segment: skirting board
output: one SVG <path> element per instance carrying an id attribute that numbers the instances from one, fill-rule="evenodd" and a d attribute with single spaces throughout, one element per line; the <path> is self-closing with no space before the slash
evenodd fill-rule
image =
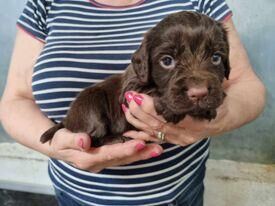
<path id="1" fill-rule="evenodd" d="M 226 160 L 215 160 L 209 159 L 207 165 L 207 173 L 205 181 L 206 192 L 205 193 L 205 206 L 274 206 L 275 198 L 275 165 L 268 165 L 245 163 Z M 47 173 L 47 160 L 48 158 L 16 143 L 0 143 L 0 163 L 1 167 L 0 172 L 0 188 L 5 189 L 21 191 L 44 194 L 53 194 L 53 189 Z"/>

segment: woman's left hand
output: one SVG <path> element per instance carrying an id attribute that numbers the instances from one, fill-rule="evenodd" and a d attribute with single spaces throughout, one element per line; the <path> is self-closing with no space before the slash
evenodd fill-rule
<path id="1" fill-rule="evenodd" d="M 126 105 L 122 105 L 127 121 L 135 127 L 141 131 L 128 131 L 124 133 L 124 137 L 125 136 L 136 139 L 140 139 L 148 141 L 161 142 L 157 137 L 158 132 L 163 132 L 165 135 L 165 142 L 167 142 L 179 145 L 184 146 L 191 144 L 200 140 L 219 133 L 223 129 L 220 126 L 219 122 L 226 113 L 226 107 L 223 105 L 219 107 L 217 111 L 218 115 L 215 119 L 210 121 L 206 120 L 197 120 L 187 115 L 184 119 L 177 124 L 168 123 L 164 120 L 162 116 L 157 115 L 154 105 L 153 98 L 145 94 L 138 93 L 131 91 L 125 93 L 125 97 L 128 103 L 128 108 Z"/>

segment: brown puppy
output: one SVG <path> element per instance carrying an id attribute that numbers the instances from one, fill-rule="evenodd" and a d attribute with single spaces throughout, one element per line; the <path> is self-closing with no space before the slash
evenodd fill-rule
<path id="1" fill-rule="evenodd" d="M 217 22 L 205 15 L 193 12 L 187 12 L 183 11 L 169 15 L 148 32 L 146 34 L 140 48 L 132 55 L 132 62 L 123 74 L 119 75 L 113 75 L 102 82 L 87 88 L 81 92 L 76 99 L 71 105 L 66 117 L 63 121 L 47 131 L 41 137 L 41 142 L 45 142 L 51 139 L 57 130 L 64 127 L 73 132 L 84 132 L 89 134 L 92 138 L 94 146 L 124 141 L 122 134 L 126 131 L 133 128 L 126 120 L 120 104 L 125 103 L 124 92 L 131 90 L 151 95 L 154 99 L 154 102 L 157 113 L 161 115 L 169 122 L 177 123 L 184 118 L 187 114 L 197 118 L 210 120 L 216 117 L 216 110 L 222 103 L 225 96 L 222 86 L 224 78 L 228 79 L 230 70 L 229 61 L 229 47 L 227 39 L 227 34 L 221 23 Z"/>

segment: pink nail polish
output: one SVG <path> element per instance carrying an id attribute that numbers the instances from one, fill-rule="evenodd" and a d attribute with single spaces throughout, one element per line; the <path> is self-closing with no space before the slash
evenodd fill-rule
<path id="1" fill-rule="evenodd" d="M 81 139 L 79 139 L 78 144 L 79 147 L 83 149 L 84 149 L 84 141 L 81 137 Z"/>
<path id="2" fill-rule="evenodd" d="M 136 151 L 140 151 L 144 149 L 145 148 L 145 144 L 140 143 L 135 146 L 136 150 Z"/>
<path id="3" fill-rule="evenodd" d="M 127 108 L 124 103 L 123 105 L 122 103 L 121 107 L 124 113 L 125 112 L 127 111 Z"/>
<path id="4" fill-rule="evenodd" d="M 133 97 L 133 93 L 131 92 L 126 92 L 124 95 L 128 103 L 132 101 Z"/>
<path id="5" fill-rule="evenodd" d="M 139 105 L 141 105 L 143 100 L 143 97 L 140 95 L 134 95 L 134 97 L 133 98 L 135 102 Z"/>
<path id="6" fill-rule="evenodd" d="M 151 152 L 151 154 L 150 154 L 153 159 L 153 157 L 157 157 L 161 154 L 157 152 Z"/>

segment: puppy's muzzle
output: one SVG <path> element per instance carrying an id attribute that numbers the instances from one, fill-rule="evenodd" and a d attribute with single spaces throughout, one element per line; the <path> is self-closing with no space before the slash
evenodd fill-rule
<path id="1" fill-rule="evenodd" d="M 188 88 L 187 93 L 188 98 L 194 103 L 192 104 L 199 104 L 199 102 L 204 100 L 207 96 L 209 93 L 209 91 L 207 87 L 205 86 L 195 86 Z"/>

